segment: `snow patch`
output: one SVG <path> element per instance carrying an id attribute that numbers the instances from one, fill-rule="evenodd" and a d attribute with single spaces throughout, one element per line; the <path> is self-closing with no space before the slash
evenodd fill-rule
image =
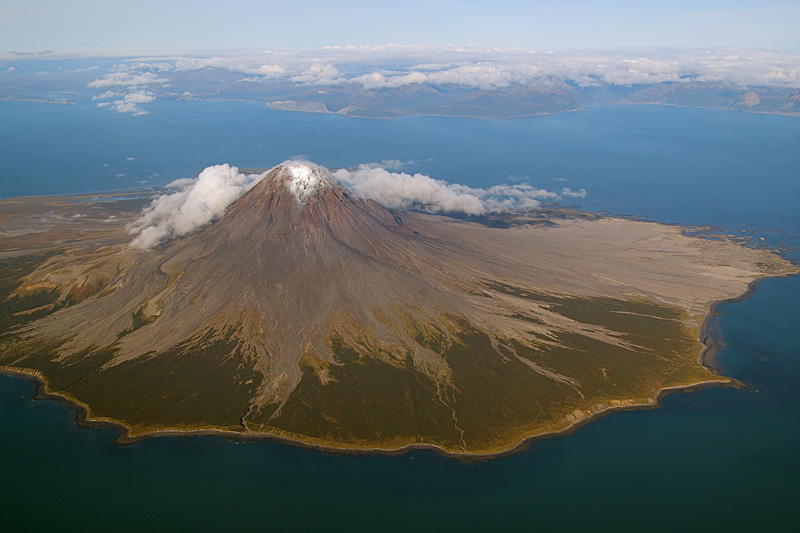
<path id="1" fill-rule="evenodd" d="M 304 205 L 311 196 L 316 192 L 331 185 L 330 179 L 326 177 L 327 171 L 313 164 L 297 162 L 283 163 L 290 176 L 287 185 L 289 189 L 294 195 L 299 205 Z"/>

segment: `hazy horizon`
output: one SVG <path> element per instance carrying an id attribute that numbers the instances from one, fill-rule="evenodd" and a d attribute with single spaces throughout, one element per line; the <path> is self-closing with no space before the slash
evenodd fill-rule
<path id="1" fill-rule="evenodd" d="M 116 54 L 198 50 L 209 51 L 295 47 L 410 45 L 416 43 L 562 49 L 707 47 L 797 47 L 800 43 L 800 4 L 778 0 L 766 0 L 757 6 L 742 0 L 717 0 L 662 2 L 621 0 L 552 2 L 500 0 L 492 3 L 437 0 L 374 1 L 348 0 L 334 4 L 318 0 L 291 3 L 236 0 L 223 4 L 206 1 L 139 2 L 135 7 L 118 1 L 82 0 L 68 3 L 46 0 L 5 5 L 0 23 L 0 50 L 35 53 L 44 50 L 74 54 L 111 53 Z"/>

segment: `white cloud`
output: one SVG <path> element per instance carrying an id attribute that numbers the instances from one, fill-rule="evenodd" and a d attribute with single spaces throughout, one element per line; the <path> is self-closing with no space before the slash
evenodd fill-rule
<path id="1" fill-rule="evenodd" d="M 92 100 L 100 100 L 118 97 L 119 95 L 120 94 L 110 90 L 98 95 L 96 95 L 92 96 Z"/>
<path id="2" fill-rule="evenodd" d="M 413 164 L 412 161 L 405 162 L 395 159 L 387 160 L 385 159 L 381 161 L 379 166 L 384 168 L 388 170 L 400 170 L 404 167 L 409 164 Z"/>
<path id="3" fill-rule="evenodd" d="M 390 88 L 395 88 L 416 83 L 425 83 L 429 81 L 429 75 L 418 71 L 413 71 L 407 74 L 390 76 L 388 77 L 381 73 L 375 72 L 354 78 L 348 81 L 360 84 L 367 89 Z"/>
<path id="4" fill-rule="evenodd" d="M 188 234 L 206 225 L 222 216 L 227 208 L 266 175 L 266 173 L 247 175 L 239 173 L 238 168 L 225 164 L 207 167 L 197 178 L 176 180 L 169 185 L 175 192 L 163 195 L 153 201 L 143 212 L 140 218 L 128 227 L 129 233 L 135 236 L 131 243 L 135 248 L 150 249 L 168 239 Z"/>
<path id="5" fill-rule="evenodd" d="M 391 172 L 375 163 L 363 164 L 352 170 L 341 169 L 329 174 L 327 169 L 303 162 L 304 167 L 314 168 L 329 175 L 361 199 L 372 199 L 391 209 L 423 211 L 433 213 L 460 213 L 470 215 L 478 215 L 512 209 L 534 209 L 541 206 L 541 201 L 557 201 L 563 196 L 586 197 L 586 192 L 583 188 L 576 192 L 565 187 L 560 194 L 524 184 L 502 184 L 486 188 L 476 188 L 435 179 L 420 173 Z M 230 206 L 270 172 L 247 175 L 240 173 L 237 167 L 224 164 L 208 167 L 195 178 L 186 178 L 173 181 L 166 187 L 175 191 L 160 196 L 144 209 L 138 220 L 128 226 L 129 233 L 135 236 L 130 245 L 143 249 L 150 249 L 167 240 L 189 234 L 221 217 Z M 390 165 L 398 160 L 389 160 Z"/>
<path id="6" fill-rule="evenodd" d="M 156 73 L 216 68 L 269 80 L 282 80 L 302 85 L 331 86 L 355 82 L 368 89 L 395 88 L 418 83 L 449 84 L 482 89 L 503 88 L 519 84 L 524 85 L 551 84 L 554 78 L 566 80 L 581 86 L 591 86 L 603 84 L 624 85 L 670 82 L 719 81 L 748 86 L 800 87 L 800 55 L 797 51 L 768 49 L 651 49 L 564 51 L 550 50 L 413 45 L 409 46 L 390 45 L 371 47 L 329 47 L 322 49 L 275 50 L 267 53 L 222 55 L 208 58 L 143 58 L 115 68 L 114 72 L 92 82 L 94 88 L 116 85 L 132 86 L 164 82 Z"/>
<path id="7" fill-rule="evenodd" d="M 149 114 L 149 112 L 142 109 L 138 104 L 149 103 L 155 100 L 155 97 L 150 94 L 141 91 L 139 92 L 129 93 L 120 100 L 114 100 L 112 104 L 114 110 L 120 113 L 130 113 L 136 116 L 140 116 Z M 102 105 L 98 104 L 98 108 Z"/>
<path id="8" fill-rule="evenodd" d="M 285 76 L 287 72 L 285 68 L 278 65 L 270 64 L 264 64 L 252 70 L 248 73 L 262 76 L 269 79 L 274 78 L 279 78 Z"/>
<path id="9" fill-rule="evenodd" d="M 192 71 L 208 69 L 222 69 L 238 73 L 261 76 L 268 79 L 284 77 L 289 74 L 284 66 L 271 63 L 264 63 L 262 56 L 254 57 L 243 56 L 241 57 L 221 57 L 216 56 L 209 58 L 179 58 L 174 61 L 173 69 L 178 72 L 185 71 Z"/>
<path id="10" fill-rule="evenodd" d="M 437 180 L 422 174 L 414 174 L 398 173 L 370 165 L 362 165 L 353 170 L 340 169 L 333 173 L 334 177 L 348 188 L 359 198 L 374 200 L 392 209 L 417 209 L 432 212 L 461 212 L 474 215 L 483 214 L 486 210 L 480 199 L 464 191 L 460 191 L 443 181 Z"/>
<path id="11" fill-rule="evenodd" d="M 152 95 L 142 92 L 141 92 L 127 94 L 124 98 L 124 100 L 129 103 L 137 103 L 135 104 L 148 103 L 154 101 L 155 99 Z"/>
<path id="12" fill-rule="evenodd" d="M 461 213 L 469 215 L 478 215 L 512 209 L 532 209 L 540 206 L 542 200 L 554 201 L 560 198 L 559 194 L 524 184 L 504 184 L 486 188 L 475 188 L 458 184 L 453 184 L 418 173 L 412 175 L 402 172 L 392 172 L 375 164 L 362 164 L 353 170 L 341 169 L 334 172 L 333 176 L 360 198 L 374 200 L 389 208 L 419 210 L 434 213 Z"/>
<path id="13" fill-rule="evenodd" d="M 290 78 L 293 83 L 304 84 L 333 85 L 340 83 L 344 80 L 342 73 L 335 67 L 331 64 L 323 63 L 314 63 L 302 72 Z"/>
<path id="14" fill-rule="evenodd" d="M 434 84 L 454 84 L 471 86 L 483 89 L 502 88 L 515 84 L 526 84 L 541 74 L 538 66 L 531 64 L 521 64 L 498 62 L 481 62 L 473 64 L 460 66 L 451 69 L 438 71 L 428 74 L 429 81 Z"/>
<path id="15" fill-rule="evenodd" d="M 573 81 L 584 87 L 603 83 L 622 85 L 669 82 L 726 82 L 748 86 L 773 86 L 800 87 L 800 54 L 791 51 L 771 50 L 739 50 L 735 53 L 727 49 L 687 50 L 666 49 L 662 50 L 600 51 L 578 53 L 556 53 L 536 58 L 541 63 L 543 70 Z"/>
<path id="16" fill-rule="evenodd" d="M 99 78 L 88 83 L 88 87 L 93 88 L 105 88 L 115 86 L 135 87 L 145 85 L 161 83 L 165 83 L 167 80 L 158 77 L 155 73 L 149 72 L 143 72 L 139 73 L 126 71 L 124 72 L 114 72 L 108 73 Z"/>
<path id="17" fill-rule="evenodd" d="M 558 52 L 550 53 L 532 52 L 525 55 L 487 52 L 484 59 L 451 64 L 417 65 L 406 71 L 400 69 L 376 71 L 347 79 L 368 89 L 399 87 L 416 83 L 429 83 L 435 85 L 458 85 L 482 89 L 504 88 L 514 85 L 537 86 L 555 76 L 585 87 L 602 84 L 627 85 L 673 82 L 696 82 L 723 81 L 745 85 L 800 87 L 800 57 L 797 53 L 759 50 L 733 54 L 720 50 L 637 50 L 631 51 Z"/>
<path id="18" fill-rule="evenodd" d="M 585 198 L 587 195 L 587 191 L 582 188 L 577 191 L 574 191 L 567 187 L 563 187 L 561 192 L 561 196 L 566 197 L 581 198 Z"/>

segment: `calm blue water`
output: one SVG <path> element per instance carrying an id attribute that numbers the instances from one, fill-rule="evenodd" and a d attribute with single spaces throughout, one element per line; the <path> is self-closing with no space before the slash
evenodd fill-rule
<path id="1" fill-rule="evenodd" d="M 3 166 L 0 197 L 112 190 L 162 185 L 181 177 L 194 176 L 208 165 L 226 162 L 242 167 L 270 167 L 290 157 L 302 156 L 332 168 L 390 159 L 419 161 L 406 170 L 426 173 L 435 178 L 477 186 L 524 178 L 534 185 L 553 190 L 586 188 L 590 194 L 582 203 L 585 207 L 646 216 L 666 222 L 724 225 L 752 224 L 765 228 L 786 228 L 800 224 L 796 203 L 800 193 L 800 122 L 797 118 L 745 114 L 714 110 L 641 106 L 599 106 L 583 112 L 513 120 L 484 121 L 471 119 L 415 117 L 379 120 L 275 111 L 258 104 L 227 102 L 156 102 L 147 105 L 152 114 L 141 117 L 117 114 L 89 103 L 58 105 L 0 102 L 0 162 Z"/>
<path id="2" fill-rule="evenodd" d="M 564 437 L 537 442 L 524 454 L 467 466 L 424 451 L 397 457 L 334 456 L 272 443 L 238 444 L 217 438 L 157 439 L 126 446 L 113 445 L 114 430 L 75 428 L 73 412 L 55 401 L 32 402 L 33 384 L 0 375 L 0 519 L 9 527 L 136 530 L 151 527 L 259 526 L 271 529 L 489 530 L 518 528 L 621 529 L 774 529 L 794 525 L 800 482 L 800 277 L 762 282 L 748 301 L 720 305 L 719 331 L 726 344 L 719 361 L 727 373 L 752 385 L 749 390 L 714 389 L 666 398 L 663 409 L 614 414 Z M 417 118 L 378 121 L 272 111 L 253 104 L 154 102 L 149 116 L 135 118 L 84 105 L 64 106 L 3 102 L 0 108 L 0 196 L 106 190 L 157 185 L 196 173 L 209 164 L 228 162 L 243 167 L 265 167 L 298 155 L 332 167 L 389 159 L 420 161 L 408 169 L 471 185 L 487 185 L 525 176 L 532 184 L 558 191 L 564 185 L 589 190 L 583 207 L 677 223 L 722 225 L 733 231 L 744 227 L 775 242 L 785 239 L 797 246 L 800 232 L 800 119 L 705 110 L 643 106 L 596 107 L 581 113 L 505 121 Z"/>

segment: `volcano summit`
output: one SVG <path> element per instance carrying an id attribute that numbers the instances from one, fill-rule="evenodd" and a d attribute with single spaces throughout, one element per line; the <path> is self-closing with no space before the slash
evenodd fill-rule
<path id="1" fill-rule="evenodd" d="M 529 437 L 561 431 L 608 409 L 654 404 L 663 390 L 730 381 L 697 362 L 706 347 L 698 338 L 712 302 L 741 295 L 756 278 L 791 274 L 797 269 L 774 254 L 728 241 L 687 236 L 677 227 L 555 210 L 516 211 L 468 220 L 383 206 L 353 182 L 357 173 L 340 174 L 307 163 L 286 163 L 261 174 L 245 176 L 232 167 L 222 169 L 230 179 L 201 199 L 197 187 L 157 199 L 143 214 L 121 210 L 115 225 L 88 227 L 58 251 L 41 244 L 14 249 L 7 238 L 0 239 L 5 258 L 2 271 L 7 311 L 3 314 L 0 363 L 5 370 L 31 374 L 46 382 L 48 390 L 84 406 L 88 419 L 120 423 L 132 438 L 165 431 L 223 431 L 247 437 L 269 436 L 330 448 L 392 451 L 409 446 L 431 446 L 453 454 L 495 454 L 511 450 Z M 479 215 L 488 212 L 482 199 L 463 188 L 445 190 L 449 204 L 467 206 Z M 27 215 L 6 201 L 4 228 Z M 412 205 L 432 212 L 434 193 L 412 197 Z M 79 206 L 63 203 L 64 219 Z"/>

